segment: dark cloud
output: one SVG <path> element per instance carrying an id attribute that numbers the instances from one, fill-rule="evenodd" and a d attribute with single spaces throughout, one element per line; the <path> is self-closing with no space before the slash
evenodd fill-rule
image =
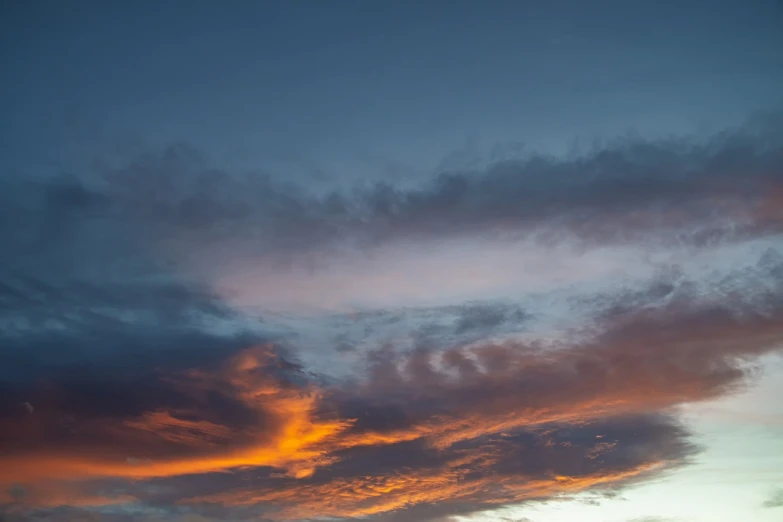
<path id="1" fill-rule="evenodd" d="M 321 383 L 272 347 L 224 350 L 233 339 L 199 332 L 201 341 L 223 357 L 211 359 L 193 356 L 168 367 L 149 364 L 109 365 L 57 365 L 48 374 L 39 367 L 33 380 L 6 380 L 3 397 L 16 407 L 4 411 L 2 478 L 7 487 L 23 483 L 28 504 L 23 513 L 53 513 L 62 498 L 83 498 L 88 514 L 108 503 L 127 503 L 165 510 L 179 504 L 208 520 L 241 519 L 239 512 L 280 520 L 300 520 L 327 515 L 337 519 L 361 516 L 382 520 L 440 520 L 506 505 L 590 491 L 611 491 L 685 464 L 700 450 L 669 410 L 679 404 L 718 397 L 742 385 L 749 373 L 739 363 L 780 348 L 783 340 L 783 306 L 775 252 L 766 253 L 754 272 L 736 274 L 734 278 L 760 278 L 764 285 L 744 284 L 745 295 L 724 277 L 736 300 L 707 302 L 680 285 L 662 305 L 660 292 L 640 293 L 633 306 L 612 307 L 578 342 L 544 348 L 516 341 L 474 343 L 445 349 L 419 345 L 408 351 L 391 346 L 368 354 L 367 373 L 354 382 Z M 56 477 L 81 477 L 85 489 L 64 494 Z M 190 322 L 175 323 L 174 331 L 183 336 Z M 97 326 L 81 330 L 72 326 L 69 331 L 83 335 Z M 657 306 L 640 306 L 645 296 Z M 35 407 L 32 413 L 21 406 L 26 401 Z M 111 339 L 124 329 L 108 329 Z M 628 303 L 622 291 L 616 301 Z"/>
<path id="2" fill-rule="evenodd" d="M 148 460 L 202 458 L 255 445 L 277 437 L 284 420 L 266 404 L 253 404 L 242 392 L 248 381 L 265 381 L 271 390 L 294 386 L 299 369 L 285 358 L 282 348 L 266 345 L 270 338 L 257 330 L 248 329 L 247 321 L 205 285 L 166 263 L 139 223 L 129 220 L 105 194 L 98 194 L 73 177 L 38 183 L 7 182 L 0 226 L 0 328 L 0 456 L 6 463 L 1 482 L 50 469 L 53 476 L 108 474 L 133 474 L 134 465 L 144 466 Z"/>
<path id="3" fill-rule="evenodd" d="M 0 353 L 0 374 L 5 380 L 23 380 L 49 367 L 77 365 L 123 368 L 130 374 L 134 368 L 198 361 L 216 342 L 214 333 L 204 333 L 203 323 L 230 324 L 239 317 L 203 283 L 173 269 L 159 252 L 152 248 L 139 227 L 117 213 L 106 195 L 87 188 L 82 181 L 71 176 L 48 181 L 17 182 L 5 180 L 0 191 L 0 249 L 4 252 L 0 262 L 0 341 L 4 348 Z"/>
<path id="4" fill-rule="evenodd" d="M 626 240 L 661 231 L 678 232 L 678 241 L 701 243 L 732 237 L 780 231 L 783 160 L 783 134 L 778 113 L 756 118 L 742 128 L 701 140 L 687 138 L 646 141 L 633 138 L 611 142 L 578 156 L 568 159 L 537 156 L 492 165 L 484 170 L 443 172 L 419 188 L 403 189 L 384 184 L 352 191 L 317 194 L 258 175 L 236 175 L 213 168 L 200 154 L 181 146 L 144 156 L 106 172 L 98 200 L 107 202 L 114 212 L 145 225 L 163 242 L 167 237 L 182 247 L 192 241 L 231 243 L 236 235 L 244 242 L 234 248 L 262 248 L 270 257 L 346 244 L 361 245 L 396 239 L 427 239 L 477 234 L 528 235 L 557 240 L 557 233 L 572 239 L 603 241 Z M 63 191 L 58 203 L 79 209 L 98 198 L 74 189 Z"/>
<path id="5" fill-rule="evenodd" d="M 631 392 L 651 401 L 663 400 L 662 406 L 686 392 L 702 398 L 720 395 L 740 380 L 744 374 L 733 364 L 736 357 L 755 356 L 778 347 L 783 326 L 779 307 L 772 316 L 763 312 L 737 317 L 728 310 L 718 308 L 689 310 L 677 304 L 664 311 L 657 310 L 619 318 L 596 338 L 579 347 L 547 351 L 514 343 L 487 345 L 453 351 L 401 355 L 388 351 L 377 354 L 371 362 L 371 377 L 362 393 L 367 399 L 374 397 L 397 404 L 406 404 L 414 398 L 421 407 L 431 403 L 435 415 L 442 409 L 472 414 L 491 413 L 495 407 L 537 411 L 541 407 L 550 411 L 558 401 L 587 403 L 612 404 Z M 437 370 L 439 359 L 448 364 L 444 370 Z"/>
<path id="6" fill-rule="evenodd" d="M 508 322 L 522 323 L 529 317 L 519 306 L 511 305 L 506 305 L 499 303 L 474 303 L 465 305 L 461 308 L 456 327 L 456 334 L 462 334 L 477 330 L 490 330 L 498 327 Z"/>
<path id="7" fill-rule="evenodd" d="M 337 348 L 361 361 L 362 371 L 343 380 L 325 378 L 318 368 L 302 366 L 282 339 L 246 327 L 250 318 L 226 305 L 200 269 L 229 272 L 251 254 L 276 262 L 326 254 L 330 248 L 471 235 L 557 233 L 587 241 L 612 241 L 676 229 L 687 244 L 780 231 L 783 152 L 779 120 L 773 119 L 704 141 L 617 142 L 571 160 L 540 157 L 494 165 L 479 172 L 446 172 L 414 190 L 380 186 L 319 195 L 260 176 L 242 177 L 215 169 L 201 156 L 184 147 L 173 147 L 91 175 L 26 182 L 5 180 L 0 196 L 0 451 L 0 476 L 8 520 L 241 520 L 262 515 L 272 520 L 369 517 L 379 521 L 440 520 L 511 504 L 588 491 L 610 491 L 684 464 L 699 451 L 671 411 L 680 404 L 722 397 L 746 383 L 750 373 L 743 363 L 780 349 L 783 338 L 783 258 L 772 248 L 747 270 L 710 276 L 707 296 L 675 266 L 663 271 L 649 286 L 580 298 L 575 305 L 590 307 L 594 321 L 567 342 L 490 341 L 494 334 L 521 330 L 534 314 L 512 303 L 477 301 L 443 307 L 372 311 L 333 318 Z M 367 353 L 357 348 L 375 336 L 388 337 Z M 396 346 L 402 330 L 408 345 Z"/>
<path id="8" fill-rule="evenodd" d="M 68 507 L 64 506 L 53 508 L 26 510 L 21 509 L 17 506 L 9 506 L 0 511 L 0 521 L 5 522 L 167 522 L 171 521 L 181 522 L 241 521 L 270 522 L 268 519 L 260 518 L 257 513 L 249 514 L 239 509 L 229 510 L 204 509 L 198 513 L 186 508 L 169 507 L 165 509 L 136 508 L 130 507 L 94 509 L 79 507 Z"/>
<path id="9" fill-rule="evenodd" d="M 433 239 L 460 236 L 534 236 L 541 239 L 610 242 L 639 238 L 665 231 L 676 234 L 677 241 L 701 244 L 728 238 L 780 232 L 783 159 L 783 134 L 779 114 L 756 118 L 742 128 L 701 140 L 687 138 L 650 141 L 631 139 L 610 142 L 580 156 L 561 158 L 537 156 L 492 165 L 483 170 L 443 172 L 414 189 L 386 185 L 320 194 L 258 174 L 231 173 L 213 166 L 203 155 L 179 144 L 79 176 L 29 182 L 4 181 L 1 199 L 0 238 L 16 265 L 28 263 L 58 273 L 65 267 L 82 272 L 109 267 L 144 273 L 159 271 L 171 263 L 208 265 L 219 261 L 228 269 L 232 259 L 252 254 L 270 263 L 285 260 L 318 264 L 325 251 L 335 247 L 369 245 L 400 239 Z"/>
<path id="10" fill-rule="evenodd" d="M 423 348 L 440 349 L 482 340 L 488 335 L 510 334 L 525 331 L 536 315 L 525 310 L 520 305 L 500 300 L 470 301 L 460 305 L 379 309 L 368 312 L 331 315 L 322 327 L 326 330 L 338 332 L 331 339 L 334 349 L 340 354 L 354 354 L 364 346 L 377 346 L 393 339 L 398 342 L 403 339 L 409 344 Z"/>
<path id="11" fill-rule="evenodd" d="M 695 451 L 685 431 L 668 417 L 652 416 L 612 418 L 580 426 L 547 425 L 536 431 L 523 430 L 504 434 L 487 435 L 459 443 L 444 449 L 435 448 L 421 440 L 353 448 L 339 453 L 340 461 L 307 478 L 298 480 L 256 475 L 251 482 L 232 480 L 233 485 L 224 490 L 227 481 L 213 482 L 213 493 L 205 496 L 203 489 L 194 500 L 222 501 L 230 505 L 262 503 L 274 518 L 308 519 L 321 513 L 339 517 L 354 510 L 358 515 L 364 505 L 372 513 L 371 505 L 389 503 L 397 506 L 378 520 L 424 520 L 490 509 L 501 500 L 510 502 L 550 495 L 548 488 L 555 486 L 559 477 L 568 476 L 576 488 L 581 481 L 589 483 L 598 476 L 619 478 L 621 482 L 635 479 L 635 470 L 661 459 L 681 462 Z M 443 496 L 437 488 L 451 489 L 453 496 Z M 323 500 L 328 497 L 340 497 L 340 504 Z"/>
<path id="12" fill-rule="evenodd" d="M 490 345 L 459 349 L 463 356 L 475 362 L 470 370 L 453 375 L 436 363 L 443 354 L 420 348 L 407 354 L 385 349 L 372 356 L 366 387 L 328 391 L 327 401 L 338 404 L 338 417 L 354 419 L 330 454 L 337 460 L 303 479 L 283 478 L 271 472 L 255 476 L 251 486 L 218 484 L 201 492 L 192 502 L 217 502 L 227 505 L 260 505 L 275 519 L 303 519 L 323 513 L 338 517 L 374 514 L 378 520 L 432 520 L 489 509 L 500 504 L 550 497 L 554 492 L 579 492 L 589 488 L 614 487 L 685 462 L 698 450 L 689 440 L 688 433 L 664 412 L 673 405 L 719 396 L 743 382 L 744 372 L 735 360 L 778 349 L 783 338 L 780 308 L 747 310 L 744 314 L 675 301 L 667 308 L 614 316 L 597 337 L 577 346 L 546 353 L 520 345 Z"/>

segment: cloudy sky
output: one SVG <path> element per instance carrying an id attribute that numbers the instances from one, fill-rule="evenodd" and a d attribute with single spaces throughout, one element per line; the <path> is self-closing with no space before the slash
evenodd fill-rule
<path id="1" fill-rule="evenodd" d="M 783 4 L 776 0 L 550 1 L 161 1 L 110 2 L 9 0 L 0 3 L 0 454 L 0 519 L 4 522 L 290 522 L 318 520 L 384 522 L 775 522 L 783 517 L 783 99 Z"/>

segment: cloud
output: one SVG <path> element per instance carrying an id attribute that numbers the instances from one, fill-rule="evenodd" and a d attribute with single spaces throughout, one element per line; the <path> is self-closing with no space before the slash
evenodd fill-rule
<path id="1" fill-rule="evenodd" d="M 253 488 L 203 497 L 196 501 L 220 501 L 231 504 L 258 503 L 275 506 L 268 515 L 278 519 L 305 519 L 317 516 L 347 517 L 377 515 L 382 519 L 422 519 L 427 517 L 465 514 L 505 504 L 632 481 L 694 452 L 677 427 L 664 419 L 646 418 L 618 418 L 566 430 L 559 426 L 553 429 L 481 436 L 440 449 L 419 441 L 402 442 L 389 445 L 377 445 L 341 453 L 339 462 L 303 481 L 269 483 L 257 482 Z M 631 436 L 637 429 L 640 436 Z"/>
<path id="2" fill-rule="evenodd" d="M 780 232 L 781 136 L 778 120 L 772 119 L 704 141 L 617 142 L 577 158 L 530 158 L 473 172 L 448 172 L 411 189 L 379 185 L 320 195 L 264 177 L 245 177 L 215 169 L 195 152 L 178 146 L 80 176 L 34 181 L 4 180 L 0 204 L 0 310 L 0 501 L 11 520 L 293 520 L 364 517 L 379 521 L 435 520 L 590 491 L 611 492 L 687 464 L 700 450 L 676 415 L 680 405 L 722 397 L 752 381 L 756 358 L 783 348 L 783 257 L 770 245 Z M 239 307 L 220 282 L 233 276 L 267 305 L 357 303 L 355 313 L 283 315 Z M 699 271 L 674 263 L 650 263 L 657 270 L 620 281 L 609 268 L 631 265 L 662 243 L 685 245 L 687 258 L 712 269 Z M 520 271 L 530 276 L 512 287 L 523 299 L 498 295 Z M 549 282 L 537 295 L 530 290 L 537 278 Z M 571 321 L 566 332 L 546 314 Z M 714 252 L 736 259 L 719 266 Z M 392 293 L 401 303 L 381 302 Z"/>
<path id="3" fill-rule="evenodd" d="M 269 176 L 229 172 L 213 166 L 205 156 L 181 144 L 119 162 L 104 164 L 93 173 L 34 182 L 4 182 L 3 221 L 16 223 L 13 233 L 3 232 L 18 245 L 47 251 L 47 261 L 75 253 L 74 248 L 57 248 L 65 243 L 93 250 L 100 247 L 115 264 L 137 239 L 171 258 L 197 253 L 197 262 L 230 261 L 228 254 L 240 261 L 249 255 L 271 264 L 304 260 L 317 266 L 325 253 L 351 246 L 367 247 L 384 243 L 475 236 L 511 238 L 533 236 L 547 242 L 570 241 L 613 243 L 652 237 L 697 243 L 780 232 L 783 140 L 779 113 L 751 119 L 746 126 L 702 139 L 684 137 L 655 141 L 628 139 L 608 143 L 574 157 L 563 158 L 536 156 L 491 165 L 482 170 L 447 170 L 418 186 L 402 189 L 386 183 L 319 194 Z M 109 241 L 117 250 L 107 249 L 100 242 Z"/>
<path id="4" fill-rule="evenodd" d="M 80 477 L 99 476 L 139 478 L 206 472 L 250 465 L 284 467 L 289 462 L 318 462 L 319 453 L 301 448 L 339 430 L 343 423 L 316 420 L 309 417 L 316 395 L 299 386 L 291 389 L 284 379 L 285 367 L 270 348 L 261 347 L 244 351 L 227 362 L 218 374 L 204 374 L 195 369 L 182 376 L 175 374 L 139 382 L 115 377 L 108 382 L 85 374 L 54 380 L 51 392 L 28 390 L 40 394 L 35 401 L 42 406 L 34 416 L 4 418 L 1 480 L 22 480 L 28 477 Z"/>
<path id="5" fill-rule="evenodd" d="M 770 508 L 783 507 L 783 489 L 777 489 L 762 505 L 766 508 Z"/>
<path id="6" fill-rule="evenodd" d="M 402 355 L 387 350 L 375 355 L 370 363 L 369 379 L 355 392 L 367 401 L 377 401 L 398 408 L 415 400 L 420 406 L 413 411 L 421 417 L 429 410 L 434 417 L 447 411 L 460 420 L 448 428 L 439 423 L 437 436 L 451 442 L 493 425 L 498 430 L 516 426 L 556 421 L 575 421 L 608 412 L 655 410 L 675 405 L 684 400 L 702 400 L 722 395 L 741 382 L 744 373 L 736 364 L 736 358 L 757 356 L 767 351 L 779 349 L 783 327 L 779 308 L 769 316 L 764 313 L 736 318 L 727 311 L 718 309 L 690 310 L 678 303 L 665 310 L 641 313 L 617 319 L 598 336 L 578 346 L 552 350 L 510 343 L 481 345 L 432 353 L 417 351 Z M 409 429 L 403 421 L 398 428 L 400 437 L 410 436 Z M 414 430 L 427 430 L 419 423 Z"/>
<path id="7" fill-rule="evenodd" d="M 204 157 L 182 145 L 147 155 L 106 172 L 103 193 L 118 212 L 161 227 L 161 232 L 177 231 L 175 241 L 233 241 L 226 234 L 252 238 L 277 254 L 289 251 L 303 252 L 342 244 L 367 245 L 404 239 L 429 239 L 478 234 L 536 235 L 557 241 L 557 235 L 599 242 L 615 242 L 658 231 L 681 231 L 680 240 L 703 242 L 717 237 L 779 232 L 783 135 L 780 114 L 771 114 L 754 118 L 742 128 L 720 133 L 707 139 L 677 138 L 655 141 L 631 139 L 613 141 L 573 158 L 535 156 L 491 165 L 483 170 L 445 171 L 418 187 L 402 189 L 383 182 L 367 188 L 321 194 L 309 193 L 303 188 L 280 183 L 270 176 L 239 176 L 213 168 Z M 71 197 L 72 204 L 83 199 Z"/>
<path id="8" fill-rule="evenodd" d="M 229 351 L 223 362 L 145 372 L 141 381 L 108 366 L 100 369 L 109 376 L 71 370 L 54 372 L 44 387 L 39 379 L 10 390 L 36 405 L 33 415 L 19 409 L 4 421 L 0 479 L 9 487 L 22 481 L 31 492 L 69 478 L 91 484 L 86 502 L 127 498 L 152 506 L 188 506 L 197 511 L 217 506 L 227 519 L 238 509 L 250 509 L 272 520 L 299 520 L 322 516 L 341 518 L 371 516 L 378 520 L 428 520 L 492 509 L 504 505 L 605 488 L 617 488 L 688 463 L 699 450 L 672 412 L 677 405 L 719 397 L 741 386 L 751 374 L 741 362 L 781 348 L 783 340 L 783 308 L 780 293 L 737 295 L 736 303 L 714 304 L 681 291 L 663 307 L 637 307 L 603 316 L 576 341 L 542 345 L 513 342 L 476 342 L 444 349 L 397 350 L 392 346 L 367 354 L 366 372 L 354 381 L 322 382 L 270 345 Z M 768 273 L 777 274 L 777 264 L 763 265 Z M 50 493 L 48 499 L 69 498 L 63 493 Z"/>
<path id="9" fill-rule="evenodd" d="M 629 139 L 610 142 L 572 158 L 532 156 L 472 170 L 449 169 L 410 187 L 379 183 L 320 192 L 272 176 L 221 169 L 200 153 L 181 144 L 102 164 L 76 176 L 27 180 L 4 178 L 0 193 L 0 241 L 7 253 L 7 266 L 48 284 L 72 279 L 91 282 L 91 288 L 117 282 L 133 285 L 166 279 L 195 281 L 234 304 L 259 306 L 272 311 L 351 307 L 446 306 L 473 300 L 489 300 L 533 288 L 544 290 L 566 283 L 608 277 L 649 264 L 650 253 L 695 254 L 682 249 L 713 248 L 757 238 L 773 241 L 780 234 L 783 157 L 783 137 L 779 114 L 753 119 L 746 126 L 702 139 L 683 137 L 657 141 Z M 0 286 L 11 307 L 15 286 Z"/>
<path id="10" fill-rule="evenodd" d="M 508 305 L 504 306 L 498 303 L 471 303 L 463 306 L 460 312 L 458 321 L 456 327 L 456 334 L 462 334 L 470 331 L 479 330 L 488 330 L 499 327 L 505 323 L 513 321 L 519 323 L 525 320 L 528 316 L 518 306 Z"/>
<path id="11" fill-rule="evenodd" d="M 627 522 L 671 522 L 677 519 L 662 517 L 658 517 L 652 516 L 654 517 L 649 517 L 633 518 Z"/>

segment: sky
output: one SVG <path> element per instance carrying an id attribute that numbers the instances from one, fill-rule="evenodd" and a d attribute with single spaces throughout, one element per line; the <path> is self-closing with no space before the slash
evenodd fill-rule
<path id="1" fill-rule="evenodd" d="M 72 2 L 7 0 L 0 2 L 0 449 L 0 521 L 5 522 L 351 522 L 694 522 L 779 521 L 783 515 L 783 99 L 783 4 L 775 0 L 633 1 L 201 1 Z"/>

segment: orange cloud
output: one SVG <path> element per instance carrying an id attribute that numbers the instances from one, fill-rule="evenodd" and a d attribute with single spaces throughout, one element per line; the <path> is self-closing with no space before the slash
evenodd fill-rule
<path id="1" fill-rule="evenodd" d="M 44 489 L 42 504 L 70 503 L 67 489 L 57 489 L 58 481 L 132 479 L 141 490 L 108 498 L 113 502 L 144 496 L 143 484 L 171 480 L 176 502 L 188 504 L 218 503 L 226 507 L 264 505 L 267 515 L 282 520 L 320 516 L 359 517 L 421 509 L 435 505 L 459 512 L 632 481 L 677 464 L 694 450 L 676 424 L 658 416 L 674 405 L 716 397 L 741 383 L 744 375 L 736 359 L 754 357 L 779 348 L 783 339 L 783 316 L 777 312 L 738 315 L 676 303 L 665 309 L 616 316 L 602 325 L 602 332 L 578 345 L 543 349 L 512 343 L 460 347 L 442 352 L 419 350 L 401 356 L 392 352 L 374 355 L 366 379 L 354 386 L 319 386 L 301 380 L 301 372 L 283 361 L 269 345 L 238 353 L 215 371 L 195 370 L 162 378 L 166 385 L 189 399 L 175 408 L 154 408 L 127 419 L 77 418 L 67 436 L 51 437 L 55 424 L 43 409 L 25 410 L 25 418 L 9 426 L 16 447 L 0 455 L 0 484 L 25 483 Z M 183 477 L 230 471 L 196 496 L 180 486 Z M 256 486 L 232 482 L 242 478 L 250 470 L 262 477 Z M 229 397 L 220 407 L 211 406 L 217 392 Z M 100 496 L 84 497 L 86 503 L 100 503 Z M 233 418 L 222 410 L 236 408 Z"/>
<path id="2" fill-rule="evenodd" d="M 74 454 L 27 444 L 34 450 L 0 457 L 0 481 L 7 483 L 44 477 L 61 477 L 66 478 L 98 476 L 136 478 L 152 478 L 219 471 L 250 466 L 271 466 L 289 469 L 295 475 L 307 474 L 314 465 L 329 462 L 329 458 L 318 445 L 340 433 L 351 422 L 347 420 L 319 420 L 313 415 L 321 394 L 316 388 L 285 386 L 280 380 L 270 376 L 271 347 L 262 347 L 245 351 L 228 362 L 225 368 L 215 374 L 192 372 L 185 377 L 174 379 L 174 384 L 186 387 L 196 408 L 205 396 L 218 387 L 230 387 L 234 399 L 266 420 L 265 425 L 237 428 L 201 420 L 189 420 L 178 415 L 198 416 L 199 410 L 178 412 L 156 411 L 147 412 L 139 417 L 114 423 L 86 420 L 81 432 L 108 437 L 92 448 L 82 448 Z M 25 427 L 17 427 L 17 433 L 31 439 L 45 439 L 47 424 L 31 415 Z M 163 456 L 148 457 L 144 450 L 157 454 L 160 448 L 187 449 L 187 455 L 177 459 Z"/>

